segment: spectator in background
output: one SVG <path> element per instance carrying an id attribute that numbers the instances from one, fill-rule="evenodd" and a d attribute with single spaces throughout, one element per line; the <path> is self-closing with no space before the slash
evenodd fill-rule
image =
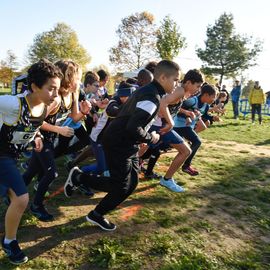
<path id="1" fill-rule="evenodd" d="M 232 102 L 233 107 L 234 119 L 238 119 L 239 115 L 239 101 L 241 93 L 241 86 L 239 81 L 237 80 L 236 79 L 234 87 L 231 92 L 231 96 Z"/>
<path id="2" fill-rule="evenodd" d="M 266 103 L 270 109 L 270 91 L 269 91 L 267 92 L 266 93 Z"/>
<path id="3" fill-rule="evenodd" d="M 251 89 L 248 100 L 252 108 L 252 123 L 256 122 L 255 121 L 255 115 L 256 111 L 258 113 L 259 123 L 262 124 L 261 107 L 263 106 L 261 105 L 265 103 L 265 96 L 263 91 L 259 84 L 259 81 L 255 81 L 255 85 L 254 85 L 253 89 Z"/>

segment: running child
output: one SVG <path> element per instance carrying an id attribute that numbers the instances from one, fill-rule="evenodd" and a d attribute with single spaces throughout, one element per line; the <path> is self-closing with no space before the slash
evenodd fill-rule
<path id="1" fill-rule="evenodd" d="M 149 133 L 148 131 L 159 109 L 159 103 L 161 96 L 167 93 L 171 93 L 179 79 L 179 67 L 176 63 L 167 60 L 163 60 L 156 66 L 153 82 L 135 91 L 125 104 L 118 115 L 105 130 L 102 141 L 104 149 L 106 160 L 110 173 L 110 177 L 98 177 L 94 175 L 88 175 L 83 173 L 76 167 L 72 169 L 66 182 L 64 189 L 67 197 L 71 197 L 73 188 L 81 183 L 89 186 L 92 188 L 106 192 L 107 194 L 91 212 L 87 215 L 86 220 L 99 226 L 104 230 L 111 231 L 116 229 L 116 225 L 108 221 L 104 216 L 114 209 L 131 195 L 138 183 L 138 169 L 139 165 L 137 153 L 139 143 L 157 143 L 160 137 L 156 132 Z"/>
<path id="2" fill-rule="evenodd" d="M 184 188 L 178 185 L 173 178 L 173 176 L 175 173 L 188 157 L 191 153 L 190 147 L 184 141 L 180 135 L 174 130 L 169 130 L 171 131 L 161 134 L 160 140 L 162 143 L 159 147 L 166 148 L 175 148 L 178 152 L 174 158 L 167 171 L 164 176 L 160 180 L 160 185 L 165 187 L 174 192 L 183 192 Z M 198 92 L 202 83 L 203 83 L 203 78 L 201 74 L 198 70 L 190 70 L 185 74 L 184 78 L 180 87 L 185 91 L 180 90 L 181 95 L 177 104 L 169 106 L 169 111 L 172 116 L 176 115 L 182 105 L 182 100 L 191 96 Z M 164 124 L 162 118 L 158 118 L 153 125 L 150 130 L 154 130 L 159 133 L 162 132 L 162 127 Z M 156 152 L 158 150 L 154 148 L 154 153 L 153 157 L 157 161 L 156 159 L 158 156 Z M 153 166 L 151 159 L 149 165 Z M 174 90 L 179 92 L 179 87 Z"/>
<path id="3" fill-rule="evenodd" d="M 29 198 L 26 186 L 20 172 L 17 167 L 16 161 L 21 153 L 31 141 L 35 143 L 34 149 L 37 153 L 42 151 L 43 146 L 41 137 L 38 130 L 46 116 L 48 106 L 52 104 L 57 96 L 62 76 L 61 71 L 51 63 L 44 59 L 34 64 L 29 68 L 27 78 L 28 90 L 28 94 L 22 97 L 5 95 L 0 97 L 0 187 L 1 195 L 8 195 L 10 199 L 10 204 L 6 212 L 5 221 L 5 235 L 2 240 L 2 246 L 8 257 L 11 263 L 18 265 L 27 262 L 28 259 L 19 246 L 16 236 L 19 224 L 22 216 L 27 206 Z"/>
<path id="4" fill-rule="evenodd" d="M 215 101 L 217 93 L 216 89 L 212 86 L 208 84 L 204 84 L 201 89 L 200 95 L 192 97 L 184 101 L 179 113 L 175 116 L 174 120 L 175 124 L 174 130 L 182 137 L 191 142 L 191 148 L 192 152 L 190 156 L 187 158 L 182 167 L 182 171 L 187 173 L 192 176 L 198 175 L 200 172 L 191 166 L 192 161 L 196 153 L 201 145 L 201 141 L 199 137 L 194 129 L 197 121 L 199 120 L 201 116 L 208 112 L 210 104 L 211 104 Z"/>
<path id="5" fill-rule="evenodd" d="M 42 151 L 38 153 L 37 152 L 33 152 L 27 171 L 22 175 L 27 186 L 30 184 L 34 176 L 38 174 L 39 176 L 38 183 L 39 181 L 38 187 L 30 207 L 32 214 L 42 221 L 50 221 L 54 219 L 53 215 L 48 212 L 44 205 L 44 198 L 49 186 L 56 177 L 56 167 L 54 155 L 54 143 L 57 133 L 64 137 L 69 137 L 74 134 L 74 130 L 71 128 L 66 126 L 56 125 L 57 122 L 65 121 L 66 117 L 71 116 L 75 122 L 80 120 L 89 110 L 89 104 L 86 102 L 81 102 L 81 112 L 78 108 L 78 89 L 81 77 L 80 67 L 72 61 L 60 61 L 55 64 L 57 65 L 64 75 L 59 91 L 59 95 L 56 100 L 52 103 L 48 109 L 48 114 L 44 122 L 41 127 L 41 132 L 44 137 L 44 146 Z"/>

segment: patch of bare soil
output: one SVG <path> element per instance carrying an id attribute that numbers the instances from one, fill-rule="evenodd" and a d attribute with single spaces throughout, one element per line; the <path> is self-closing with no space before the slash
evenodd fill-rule
<path id="1" fill-rule="evenodd" d="M 258 145 L 242 144 L 232 141 L 221 141 L 223 142 L 217 141 L 203 140 L 203 144 L 201 145 L 207 144 L 207 147 L 212 148 L 218 149 L 222 150 L 223 149 L 227 151 L 227 152 L 232 151 L 232 153 L 249 153 L 255 156 L 260 156 L 270 157 L 270 146 L 268 146 L 262 145 L 264 146 Z M 164 154 L 165 155 L 169 157 L 174 157 L 177 152 L 177 151 L 173 149 Z"/>
<path id="2" fill-rule="evenodd" d="M 244 144 L 231 141 L 221 141 L 223 142 L 215 141 L 203 140 L 203 143 L 207 143 L 207 146 L 218 148 L 224 148 L 224 146 L 227 150 L 231 150 L 235 152 L 244 153 L 249 153 L 256 156 L 265 156 L 270 157 L 270 148 L 269 146 L 261 145 L 256 145 Z"/>

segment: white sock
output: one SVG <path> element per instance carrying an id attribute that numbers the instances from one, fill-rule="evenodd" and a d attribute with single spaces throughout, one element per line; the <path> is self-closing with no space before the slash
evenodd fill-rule
<path id="1" fill-rule="evenodd" d="M 16 238 L 12 239 L 9 239 L 5 237 L 4 240 L 4 244 L 9 244 L 14 240 L 16 240 Z"/>

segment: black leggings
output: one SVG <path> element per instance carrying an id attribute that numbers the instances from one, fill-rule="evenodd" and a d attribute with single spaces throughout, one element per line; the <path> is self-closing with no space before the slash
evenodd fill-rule
<path id="1" fill-rule="evenodd" d="M 45 194 L 48 190 L 49 186 L 55 178 L 56 174 L 56 166 L 54 158 L 53 148 L 53 144 L 48 142 L 44 142 L 44 145 L 42 150 L 40 153 L 33 151 L 30 159 L 29 164 L 27 171 L 22 175 L 26 185 L 30 184 L 34 176 L 39 175 L 39 183 L 38 188 L 33 201 L 35 205 L 42 205 L 44 198 Z"/>
<path id="2" fill-rule="evenodd" d="M 149 147 L 147 150 L 141 157 L 142 160 L 149 159 L 148 162 L 147 168 L 145 174 L 148 175 L 152 174 L 153 172 L 154 167 L 161 154 L 161 151 L 158 145 L 157 147 L 151 148 L 153 147 Z"/>
<path id="3" fill-rule="evenodd" d="M 104 150 L 107 164 L 110 172 L 110 177 L 100 177 L 93 175 L 82 173 L 79 178 L 79 182 L 89 187 L 100 191 L 107 192 L 107 194 L 99 203 L 96 207 L 95 211 L 102 215 L 106 215 L 109 211 L 113 210 L 129 196 L 135 189 L 138 183 L 138 175 L 139 161 L 137 155 L 137 151 L 133 148 L 129 149 L 125 148 L 109 148 L 104 145 Z"/>
<path id="4" fill-rule="evenodd" d="M 60 135 L 59 134 L 59 139 L 58 144 L 55 148 L 54 150 L 54 154 L 55 158 L 57 158 L 61 156 L 66 154 L 70 154 L 78 151 L 91 143 L 90 138 L 88 134 L 83 125 L 82 124 L 79 128 L 74 130 L 74 133 L 79 140 L 79 142 L 69 147 L 69 142 L 71 141 L 72 137 L 67 137 Z"/>

